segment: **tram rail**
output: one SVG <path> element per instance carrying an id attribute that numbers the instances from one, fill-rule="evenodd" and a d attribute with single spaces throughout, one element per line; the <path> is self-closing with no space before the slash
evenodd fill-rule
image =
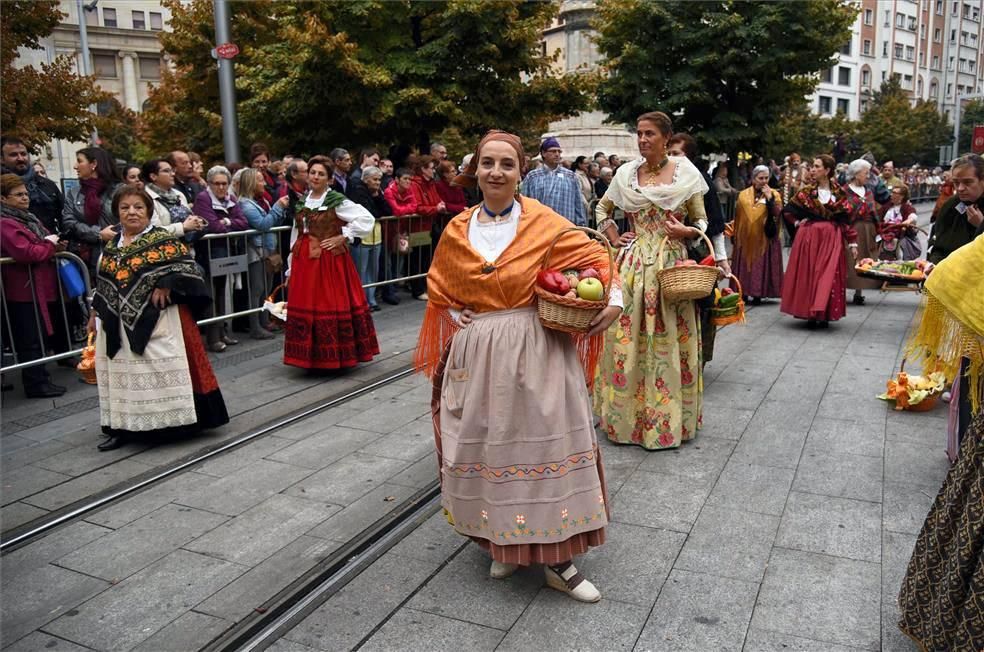
<path id="1" fill-rule="evenodd" d="M 334 396 L 316 405 L 279 418 L 220 444 L 214 447 L 150 472 L 146 475 L 124 482 L 101 493 L 70 505 L 54 513 L 15 529 L 12 533 L 0 541 L 0 554 L 4 554 L 37 540 L 60 526 L 76 521 L 97 510 L 157 484 L 166 479 L 187 471 L 204 462 L 236 449 L 254 440 L 273 433 L 413 374 L 412 364 L 393 372 L 374 378 L 353 389 Z"/>

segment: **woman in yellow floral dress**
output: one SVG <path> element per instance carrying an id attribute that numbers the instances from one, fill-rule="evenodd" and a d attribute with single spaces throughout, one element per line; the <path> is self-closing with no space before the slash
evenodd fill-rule
<path id="1" fill-rule="evenodd" d="M 594 412 L 601 417 L 601 426 L 612 442 L 637 444 L 649 449 L 675 448 L 695 435 L 701 420 L 702 382 L 699 321 L 692 300 L 674 303 L 663 302 L 656 274 L 661 267 L 657 253 L 660 242 L 667 237 L 662 267 L 673 266 L 677 260 L 688 258 L 686 243 L 700 238 L 707 225 L 702 196 L 709 189 L 698 169 L 687 158 L 666 156 L 666 143 L 672 134 L 672 123 L 664 113 L 654 112 L 641 115 L 637 121 L 637 138 L 642 159 L 621 166 L 596 211 L 600 230 L 621 250 L 619 258 L 625 308 L 621 317 L 609 328 L 594 385 Z M 621 234 L 609 216 L 615 207 L 621 208 L 631 219 L 631 230 Z"/>

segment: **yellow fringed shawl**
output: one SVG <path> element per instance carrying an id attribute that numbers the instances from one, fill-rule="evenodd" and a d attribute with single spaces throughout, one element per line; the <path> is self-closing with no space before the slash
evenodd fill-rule
<path id="1" fill-rule="evenodd" d="M 943 371 L 949 380 L 956 378 L 962 358 L 967 358 L 969 362 L 967 371 L 972 412 L 978 412 L 982 396 L 981 375 L 984 370 L 984 237 L 979 237 L 952 253 L 932 270 L 925 284 L 927 296 L 918 325 L 907 346 L 907 356 L 922 361 L 927 372 L 935 370 Z"/>
<path id="2" fill-rule="evenodd" d="M 418 371 L 432 375 L 446 346 L 458 329 L 449 312 L 467 307 L 478 313 L 532 306 L 536 278 L 549 245 L 557 235 L 561 234 L 552 252 L 549 267 L 556 270 L 596 268 L 606 283 L 610 274 L 616 274 L 613 283 L 618 284 L 617 272 L 610 269 L 608 253 L 601 244 L 579 231 L 561 232 L 572 227 L 570 222 L 536 200 L 520 196 L 522 208 L 515 238 L 493 264 L 494 272 L 482 273 L 489 263 L 469 243 L 468 230 L 473 208 L 462 212 L 449 222 L 442 235 L 428 272 L 427 291 L 429 298 L 413 362 Z M 593 379 L 595 366 L 603 344 L 603 334 L 593 337 L 573 336 L 574 342 L 587 379 Z"/>

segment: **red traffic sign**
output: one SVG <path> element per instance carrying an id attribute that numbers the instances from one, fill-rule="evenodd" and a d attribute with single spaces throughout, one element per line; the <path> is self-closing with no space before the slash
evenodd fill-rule
<path id="1" fill-rule="evenodd" d="M 224 59 L 232 59 L 239 54 L 240 51 L 238 47 L 235 43 L 224 43 L 216 46 L 215 50 L 217 57 Z"/>

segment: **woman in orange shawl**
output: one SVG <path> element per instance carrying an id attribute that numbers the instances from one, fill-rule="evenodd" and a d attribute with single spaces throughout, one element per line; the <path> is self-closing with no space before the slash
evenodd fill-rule
<path id="1" fill-rule="evenodd" d="M 781 194 L 768 186 L 770 171 L 765 165 L 754 167 L 752 175 L 752 185 L 738 195 L 734 225 L 732 268 L 739 281 L 746 296 L 751 297 L 756 306 L 764 298 L 781 298 L 783 276 L 781 240 L 778 236 L 781 219 Z M 766 230 L 767 221 L 771 221 L 774 228 Z"/>
<path id="2" fill-rule="evenodd" d="M 432 405 L 444 508 L 455 530 L 477 541 L 492 556 L 491 577 L 501 579 L 510 576 L 520 565 L 543 564 L 547 585 L 588 603 L 600 600 L 600 592 L 575 569 L 572 558 L 604 542 L 608 514 L 607 493 L 593 425 L 585 372 L 592 364 L 601 345 L 601 333 L 621 314 L 620 291 L 613 285 L 608 306 L 597 315 L 588 334 L 577 338 L 542 327 L 533 306 L 535 279 L 550 243 L 557 238 L 550 263 L 559 270 L 596 268 L 607 283 L 612 272 L 606 250 L 540 202 L 515 195 L 525 159 L 518 137 L 494 130 L 482 139 L 468 168 L 454 181 L 464 186 L 478 183 L 484 195 L 483 203 L 454 217 L 446 226 L 429 271 L 427 290 L 429 300 L 416 353 L 416 367 L 434 377 L 434 397 Z"/>

